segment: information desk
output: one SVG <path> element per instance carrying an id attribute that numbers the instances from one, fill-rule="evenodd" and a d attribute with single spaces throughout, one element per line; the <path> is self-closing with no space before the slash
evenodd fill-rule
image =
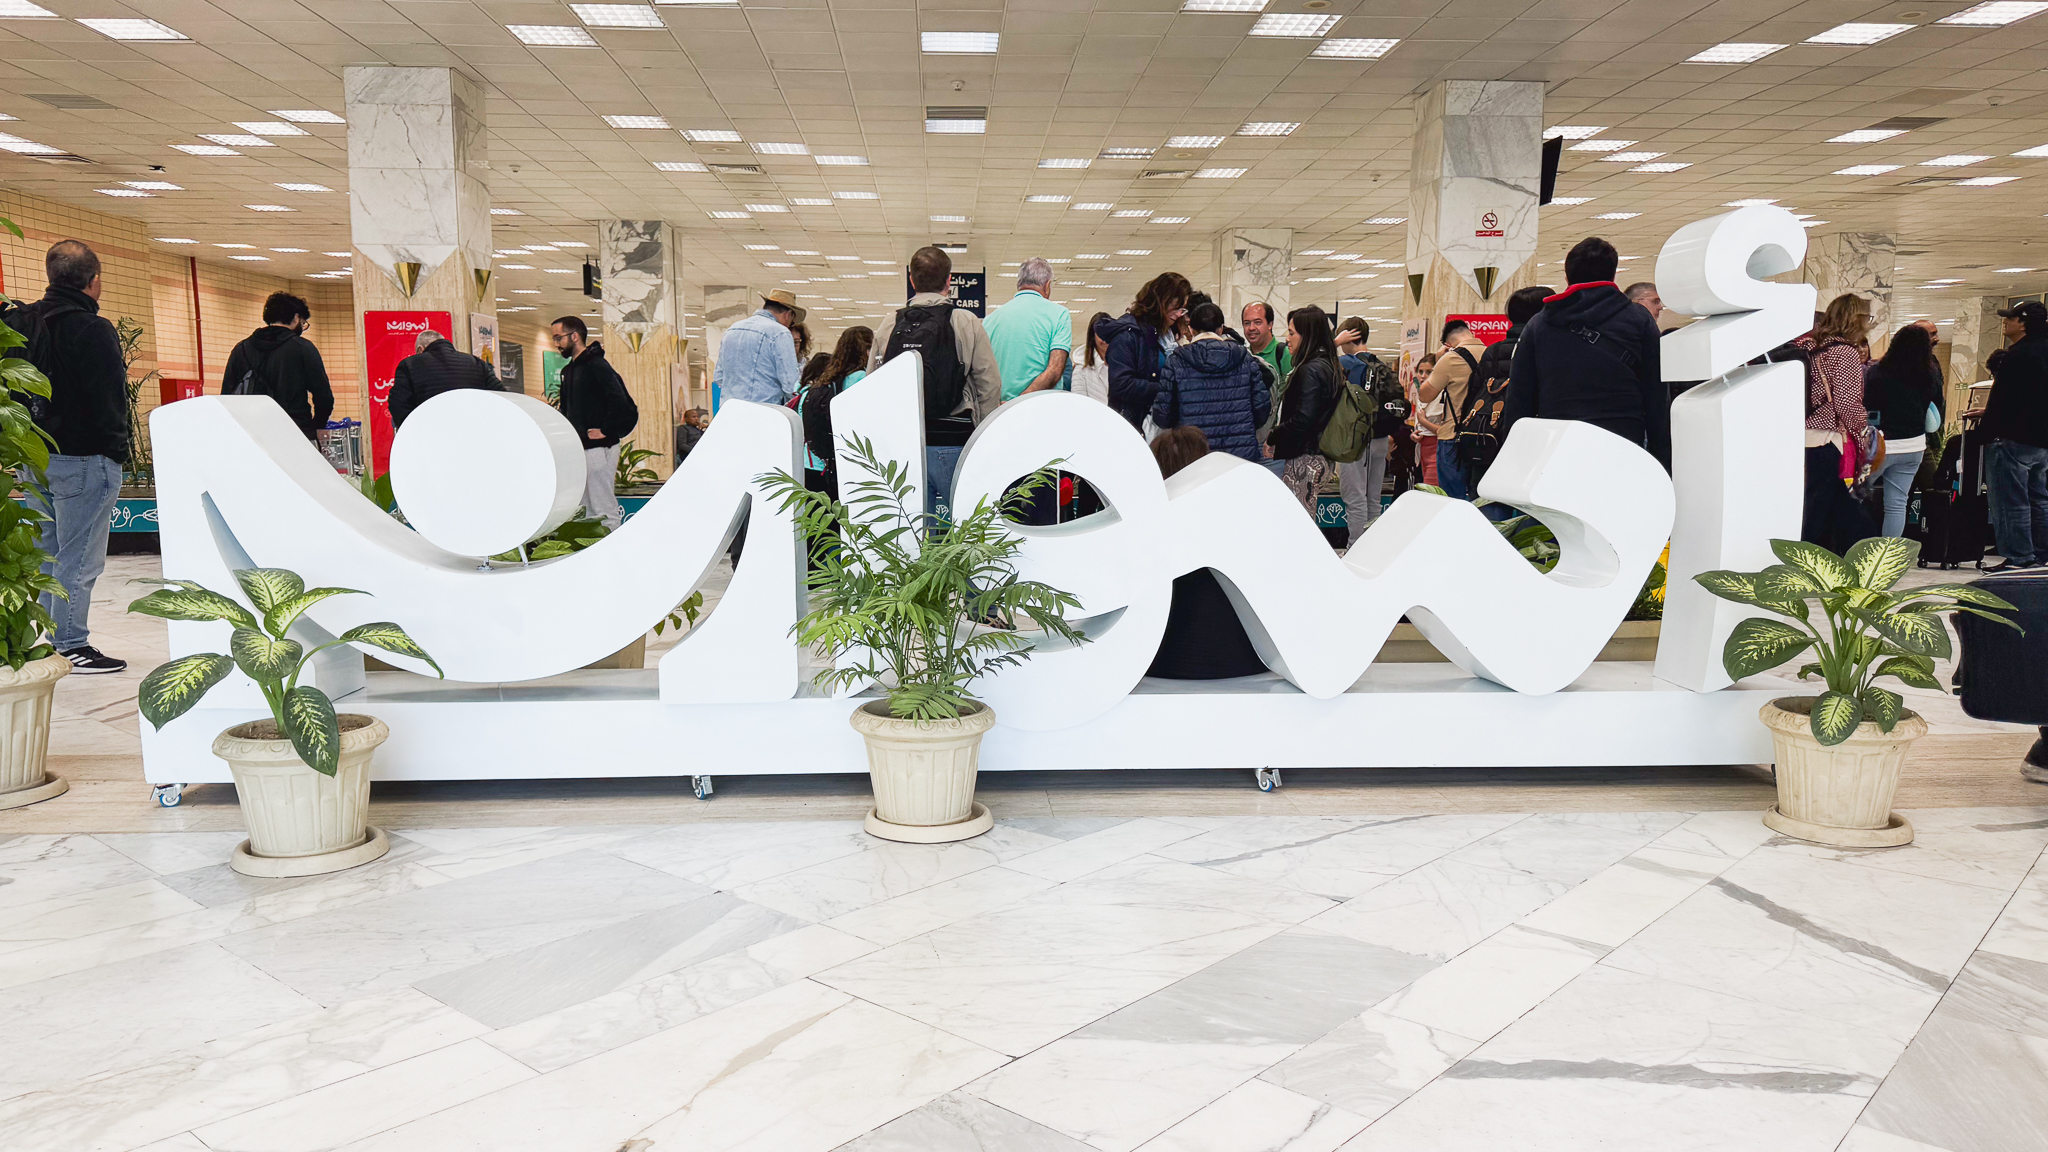
<path id="1" fill-rule="evenodd" d="M 1697 694 L 1653 679 L 1649 662 L 1600 662 L 1560 694 L 1520 695 L 1447 664 L 1378 664 L 1336 701 L 1314 700 L 1273 674 L 1213 682 L 1143 680 L 1132 694 L 1094 722 L 1051 732 L 995 727 L 982 746 L 983 771 L 1131 768 L 1648 766 L 1771 763 L 1774 750 L 1757 713 L 1766 701 L 1797 691 L 1790 681 L 1765 675 L 1713 694 Z M 367 689 L 337 701 L 338 710 L 373 713 L 392 730 L 372 765 L 374 779 L 415 780 L 785 774 L 867 771 L 863 743 L 847 722 L 856 701 L 809 695 L 775 703 L 670 706 L 656 699 L 656 670 L 583 670 L 533 682 L 498 685 L 448 683 L 401 672 L 369 673 Z M 143 725 L 148 780 L 154 784 L 228 781 L 227 765 L 209 751 L 217 732 L 265 713 L 200 707 L 159 733 Z M 1471 704 L 1477 695 L 1489 696 L 1485 725 L 1471 723 Z"/>

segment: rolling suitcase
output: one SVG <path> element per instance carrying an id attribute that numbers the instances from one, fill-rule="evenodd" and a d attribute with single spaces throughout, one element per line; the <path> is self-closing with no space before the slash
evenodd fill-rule
<path id="1" fill-rule="evenodd" d="M 2025 757 L 2020 769 L 2027 779 L 2048 784 L 2048 569 L 1998 574 L 1973 582 L 1973 586 L 1995 594 L 2017 608 L 2010 616 L 2023 632 L 1964 612 L 1952 616 L 1960 647 L 1953 683 L 1965 714 L 1977 719 L 2032 725 L 2042 732 Z"/>
<path id="2" fill-rule="evenodd" d="M 1919 566 L 1935 564 L 1946 570 L 1968 562 L 1980 567 L 1989 539 L 1988 504 L 1980 484 L 1976 458 L 1980 451 L 1966 432 L 1947 439 L 1931 485 L 1910 495 L 1905 535 L 1922 543 Z"/>

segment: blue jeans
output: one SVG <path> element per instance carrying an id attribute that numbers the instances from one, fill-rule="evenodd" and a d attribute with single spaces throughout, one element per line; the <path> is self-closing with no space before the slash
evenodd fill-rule
<path id="1" fill-rule="evenodd" d="M 1456 499 L 1467 500 L 1471 499 L 1463 464 L 1457 454 L 1455 440 L 1443 440 L 1439 439 L 1436 447 L 1438 484 L 1448 496 Z"/>
<path id="2" fill-rule="evenodd" d="M 2029 565 L 2048 561 L 2048 449 L 1995 438 L 1987 451 L 1991 513 L 1999 554 L 2014 565 Z"/>
<path id="3" fill-rule="evenodd" d="M 1899 537 L 1903 535 L 1911 486 L 1916 476 L 1925 454 L 1923 450 L 1904 453 L 1887 453 L 1884 461 L 1872 479 L 1882 484 L 1883 507 L 1882 536 Z"/>
<path id="4" fill-rule="evenodd" d="M 926 448 L 926 512 L 947 521 L 952 519 L 951 503 L 953 484 L 959 458 L 963 450 L 962 446 L 928 446 Z"/>
<path id="5" fill-rule="evenodd" d="M 86 645 L 89 640 L 88 617 L 94 587 L 105 566 L 112 514 L 122 478 L 122 466 L 108 457 L 51 455 L 46 473 L 47 485 L 32 485 L 38 505 L 52 518 L 41 524 L 38 546 L 54 558 L 42 566 L 45 574 L 54 574 L 69 596 L 66 600 L 45 593 L 41 603 L 55 623 L 53 644 L 60 653 Z"/>

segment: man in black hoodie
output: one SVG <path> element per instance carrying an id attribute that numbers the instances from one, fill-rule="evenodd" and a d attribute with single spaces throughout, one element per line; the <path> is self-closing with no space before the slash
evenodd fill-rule
<path id="1" fill-rule="evenodd" d="M 221 392 L 225 395 L 267 395 L 274 399 L 309 440 L 317 440 L 317 431 L 325 427 L 332 413 L 334 401 L 324 363 L 316 346 L 303 335 L 311 326 L 310 309 L 305 299 L 281 291 L 267 297 L 263 311 L 264 326 L 236 345 L 227 361 Z"/>
<path id="2" fill-rule="evenodd" d="M 1544 301 L 1543 309 L 1528 323 L 1513 359 L 1505 411 L 1506 428 L 1524 417 L 1583 421 L 1606 429 L 1644 448 L 1670 469 L 1669 393 L 1661 377 L 1660 335 L 1648 312 L 1624 295 L 1612 280 L 1619 263 L 1616 249 L 1602 238 L 1590 237 L 1579 242 L 1565 258 L 1568 288 Z"/>
<path id="3" fill-rule="evenodd" d="M 126 366 L 115 327 L 98 313 L 102 288 L 100 260 L 88 245 L 68 238 L 52 246 L 46 254 L 47 289 L 42 299 L 16 310 L 9 323 L 30 340 L 24 355 L 52 382 L 49 403 L 35 403 L 37 419 L 56 442 L 43 483 L 32 484 L 38 505 L 51 518 L 42 524 L 38 546 L 54 558 L 42 568 L 64 587 L 68 600 L 45 594 L 41 601 L 55 623 L 53 644 L 80 675 L 122 672 L 127 662 L 105 655 L 89 644 L 88 616 L 94 587 L 105 566 L 112 512 L 130 450 Z"/>
<path id="4" fill-rule="evenodd" d="M 616 530 L 624 514 L 614 492 L 620 441 L 637 427 L 638 411 L 618 372 L 608 364 L 602 342 L 590 341 L 586 324 L 576 316 L 564 316 L 553 322 L 549 339 L 558 353 L 569 358 L 560 375 L 559 408 L 584 443 L 586 470 L 585 511 Z"/>

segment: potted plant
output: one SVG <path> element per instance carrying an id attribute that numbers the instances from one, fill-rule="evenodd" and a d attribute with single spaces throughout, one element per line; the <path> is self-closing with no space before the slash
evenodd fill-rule
<path id="1" fill-rule="evenodd" d="M 1799 669 L 1800 680 L 1819 673 L 1826 687 L 1819 695 L 1781 698 L 1766 705 L 1759 713 L 1771 733 L 1776 755 L 1778 803 L 1763 816 L 1764 824 L 1785 835 L 1837 847 L 1890 847 L 1912 842 L 1911 823 L 1891 809 L 1904 756 L 1928 726 L 1897 694 L 1873 681 L 1889 676 L 1911 686 L 1941 690 L 1934 661 L 1951 655 L 1951 641 L 1941 613 L 1961 610 L 2018 627 L 1994 610 L 2013 606 L 1978 587 L 1950 583 L 1894 592 L 1896 581 L 1915 565 L 1921 545 L 1906 539 L 1879 537 L 1860 541 L 1841 556 L 1812 543 L 1773 539 L 1770 547 L 1782 562 L 1755 573 L 1709 571 L 1694 578 L 1717 597 L 1765 609 L 1783 620 L 1752 617 L 1737 624 L 1724 646 L 1724 668 L 1737 680 L 1780 666 L 1812 649 L 1816 658 Z"/>
<path id="2" fill-rule="evenodd" d="M 255 876 L 303 876 L 339 870 L 377 859 L 390 849 L 383 831 L 368 827 L 369 761 L 390 730 L 370 715 L 336 714 L 332 701 L 317 687 L 298 683 L 306 664 L 324 648 L 357 642 L 424 661 L 440 673 L 437 663 L 394 622 L 363 624 L 310 651 L 286 634 L 308 607 L 331 596 L 363 593 L 343 588 L 306 588 L 300 576 L 282 569 L 254 568 L 233 573 L 254 610 L 188 580 L 138 580 L 164 586 L 131 604 L 129 610 L 170 620 L 231 623 L 230 656 L 203 652 L 167 661 L 143 679 L 138 696 L 139 711 L 158 730 L 190 709 L 235 667 L 258 683 L 272 718 L 235 725 L 220 733 L 211 750 L 229 763 L 250 835 L 235 851 L 231 864 L 236 871 Z"/>
<path id="3" fill-rule="evenodd" d="M 1063 616 L 1080 605 L 1072 595 L 1018 576 L 1014 560 L 1023 542 L 1004 527 L 1005 514 L 1021 512 L 1032 493 L 1056 480 L 1050 465 L 1019 484 L 996 506 L 982 500 L 969 515 L 949 520 L 912 510 L 918 501 L 901 463 L 877 461 L 872 443 L 854 436 L 842 440 L 843 475 L 866 477 L 846 484 L 850 496 L 844 504 L 780 471 L 762 478 L 793 513 L 808 546 L 811 608 L 791 629 L 801 643 L 825 649 L 835 664 L 814 679 L 827 692 L 877 681 L 886 695 L 856 707 L 850 721 L 865 741 L 876 803 L 865 822 L 869 833 L 890 840 L 933 844 L 971 838 L 993 827 L 992 815 L 974 796 L 980 741 L 996 720 L 992 708 L 969 695 L 976 678 L 1031 657 L 1033 641 L 1016 626 L 1025 620 L 1045 638 L 1076 645 L 1086 640 Z"/>
<path id="4" fill-rule="evenodd" d="M 50 556 L 39 548 L 40 525 L 49 516 L 14 499 L 0 500 L 0 809 L 16 808 L 63 794 L 69 783 L 46 772 L 46 759 L 55 682 L 70 672 L 72 666 L 46 640 L 53 623 L 39 600 L 44 593 L 65 597 L 63 586 L 41 569 Z M 42 481 L 54 442 L 36 425 L 18 395 L 49 398 L 51 384 L 33 364 L 10 351 L 28 344 L 25 337 L 0 321 L 0 418 L 0 467 L 13 476 L 23 471 Z M 0 217 L 0 226 L 19 238 L 23 233 L 13 222 Z M 15 301 L 0 294 L 0 307 Z"/>

